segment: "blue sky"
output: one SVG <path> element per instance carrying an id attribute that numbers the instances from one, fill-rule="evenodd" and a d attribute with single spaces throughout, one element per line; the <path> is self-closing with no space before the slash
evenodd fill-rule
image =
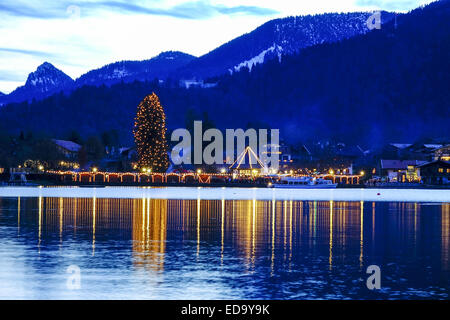
<path id="1" fill-rule="evenodd" d="M 120 60 L 139 60 L 148 59 L 166 50 L 177 50 L 199 56 L 232 39 L 255 28 L 269 20 L 280 17 L 328 12 L 341 12 L 374 10 L 407 11 L 433 1 L 425 0 L 398 0 L 394 1 L 376 0 L 200 0 L 113 0 L 109 1 L 95 0 L 72 1 L 60 0 L 37 1 L 33 0 L 0 0 L 0 91 L 7 93 L 24 83 L 28 74 L 44 61 L 50 62 L 75 79 L 87 71 Z"/>

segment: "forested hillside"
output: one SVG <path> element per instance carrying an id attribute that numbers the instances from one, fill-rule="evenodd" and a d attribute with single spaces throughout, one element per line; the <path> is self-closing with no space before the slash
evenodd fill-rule
<path id="1" fill-rule="evenodd" d="M 0 125 L 3 130 L 16 134 L 22 131 L 43 131 L 55 137 L 62 137 L 75 129 L 82 135 L 99 134 L 112 128 L 117 129 L 123 143 L 131 144 L 133 119 L 137 105 L 142 98 L 153 91 L 158 94 L 165 109 L 169 128 L 185 127 L 187 119 L 208 118 L 221 128 L 232 128 L 250 126 L 267 126 L 281 129 L 282 136 L 289 141 L 300 141 L 309 139 L 330 138 L 376 144 L 395 140 L 410 141 L 422 137 L 450 137 L 450 92 L 448 86 L 450 82 L 450 2 L 441 1 L 398 17 L 396 26 L 392 20 L 380 30 L 332 44 L 321 44 L 302 50 L 299 54 L 285 57 L 280 62 L 276 59 L 254 67 L 251 72 L 244 68 L 238 72 L 218 78 L 218 85 L 213 88 L 180 88 L 176 82 L 161 84 L 157 81 L 149 82 L 120 83 L 109 87 L 82 87 L 65 97 L 62 93 L 34 103 L 11 104 L 0 108 Z"/>

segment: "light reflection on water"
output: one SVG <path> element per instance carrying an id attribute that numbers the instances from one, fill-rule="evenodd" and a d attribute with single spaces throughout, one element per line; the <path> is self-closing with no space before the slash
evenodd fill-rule
<path id="1" fill-rule="evenodd" d="M 170 299 L 370 299 L 449 298 L 450 204 L 393 203 L 316 201 L 194 200 L 41 198 L 0 198 L 0 298 L 63 299 L 67 298 Z M 366 267 L 373 264 L 380 265 L 382 272 L 382 289 L 375 292 L 369 291 L 365 284 L 367 278 Z M 81 290 L 68 290 L 66 283 L 69 276 L 66 271 L 71 264 L 81 268 Z"/>

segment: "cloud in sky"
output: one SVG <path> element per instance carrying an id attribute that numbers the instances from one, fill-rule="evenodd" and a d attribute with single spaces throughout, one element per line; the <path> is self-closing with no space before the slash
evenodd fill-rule
<path id="1" fill-rule="evenodd" d="M 21 81 L 22 79 L 22 77 L 15 72 L 10 70 L 1 70 L 0 68 L 0 81 L 10 82 L 14 82 Z"/>
<path id="2" fill-rule="evenodd" d="M 388 11 L 405 11 L 413 9 L 425 4 L 429 3 L 432 1 L 410 0 L 356 0 L 356 5 L 364 7 L 374 7 L 378 9 L 382 9 Z"/>
<path id="3" fill-rule="evenodd" d="M 49 57 L 53 57 L 54 55 L 52 53 L 40 51 L 32 50 L 21 49 L 13 48 L 8 48 L 0 47 L 0 52 L 11 53 L 15 53 L 27 55 L 42 57 L 46 58 Z"/>
<path id="4" fill-rule="evenodd" d="M 280 0 L 95 0 L 50 0 L 44 1 L 26 0 L 0 1 L 0 66 L 0 91 L 9 92 L 25 82 L 28 74 L 44 61 L 49 61 L 75 79 L 87 71 L 120 60 L 140 60 L 152 58 L 163 51 L 176 50 L 199 56 L 245 33 L 249 32 L 269 20 L 280 17 L 328 12 L 344 12 L 380 9 L 407 11 L 432 0 L 326 0 L 304 1 Z"/>
<path id="5" fill-rule="evenodd" d="M 0 14 L 5 15 L 21 16 L 25 17 L 36 18 L 55 18 L 59 15 L 47 10 L 43 10 L 35 7 L 30 3 L 25 3 L 18 1 L 16 2 L 0 3 Z"/>
<path id="6" fill-rule="evenodd" d="M 140 14 L 159 15 L 185 19 L 203 19 L 210 18 L 218 14 L 232 14 L 257 15 L 267 16 L 279 13 L 276 10 L 257 6 L 235 6 L 215 5 L 208 1 L 197 1 L 185 2 L 165 9 L 143 6 L 127 2 L 115 1 L 102 1 L 102 2 L 89 3 L 89 7 L 107 9 L 119 9 L 134 13 Z"/>
<path id="7" fill-rule="evenodd" d="M 203 19 L 210 18 L 219 14 L 231 14 L 258 15 L 267 16 L 277 14 L 277 10 L 263 7 L 242 5 L 236 6 L 228 6 L 219 4 L 215 4 L 210 1 L 203 0 L 183 2 L 166 8 L 154 6 L 163 3 L 160 1 L 152 1 L 153 5 L 142 5 L 142 1 L 138 2 L 130 1 L 80 1 L 76 2 L 68 1 L 60 1 L 49 4 L 39 4 L 29 1 L 20 1 L 0 4 L 0 13 L 21 17 L 53 19 L 54 18 L 65 18 L 70 12 L 66 9 L 88 9 L 83 11 L 83 14 L 93 15 L 103 10 L 115 10 L 124 13 L 158 15 L 184 19 Z"/>

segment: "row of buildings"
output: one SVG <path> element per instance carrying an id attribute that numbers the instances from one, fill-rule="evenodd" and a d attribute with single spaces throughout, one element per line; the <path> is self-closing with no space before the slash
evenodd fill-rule
<path id="1" fill-rule="evenodd" d="M 281 147 L 280 165 L 281 171 L 299 170 L 311 172 L 330 172 L 342 174 L 357 174 L 361 172 L 365 172 L 366 180 L 375 183 L 418 183 L 434 185 L 450 184 L 450 143 L 440 144 L 436 143 L 432 144 L 422 143 L 413 144 L 401 143 L 389 143 L 380 148 L 367 149 L 357 145 L 347 145 L 343 143 L 331 143 L 326 141 L 309 145 L 303 144 L 297 148 Z"/>
<path id="2" fill-rule="evenodd" d="M 297 146 L 292 146 L 282 143 L 278 148 L 280 162 L 279 171 L 284 174 L 317 174 L 358 175 L 362 174 L 366 177 L 362 181 L 377 183 L 418 183 L 434 185 L 441 185 L 450 184 L 450 144 L 423 144 L 391 143 L 376 149 L 369 149 L 356 145 L 347 145 L 343 143 L 331 143 L 327 141 L 310 144 L 301 144 Z M 112 171 L 117 170 L 121 171 L 132 169 L 136 156 L 134 148 L 106 147 L 104 159 L 98 164 L 102 169 Z M 76 169 L 77 161 L 82 146 L 71 141 L 61 140 L 53 140 L 59 151 L 67 159 L 61 163 Z M 230 170 L 240 169 L 242 173 L 252 174 L 258 167 L 248 166 L 252 170 L 247 170 L 245 165 L 238 168 L 235 166 L 219 165 L 214 168 L 209 167 L 208 171 L 224 172 L 225 169 Z M 185 170 L 198 170 L 198 166 L 187 166 L 181 167 L 171 166 L 170 171 Z"/>

